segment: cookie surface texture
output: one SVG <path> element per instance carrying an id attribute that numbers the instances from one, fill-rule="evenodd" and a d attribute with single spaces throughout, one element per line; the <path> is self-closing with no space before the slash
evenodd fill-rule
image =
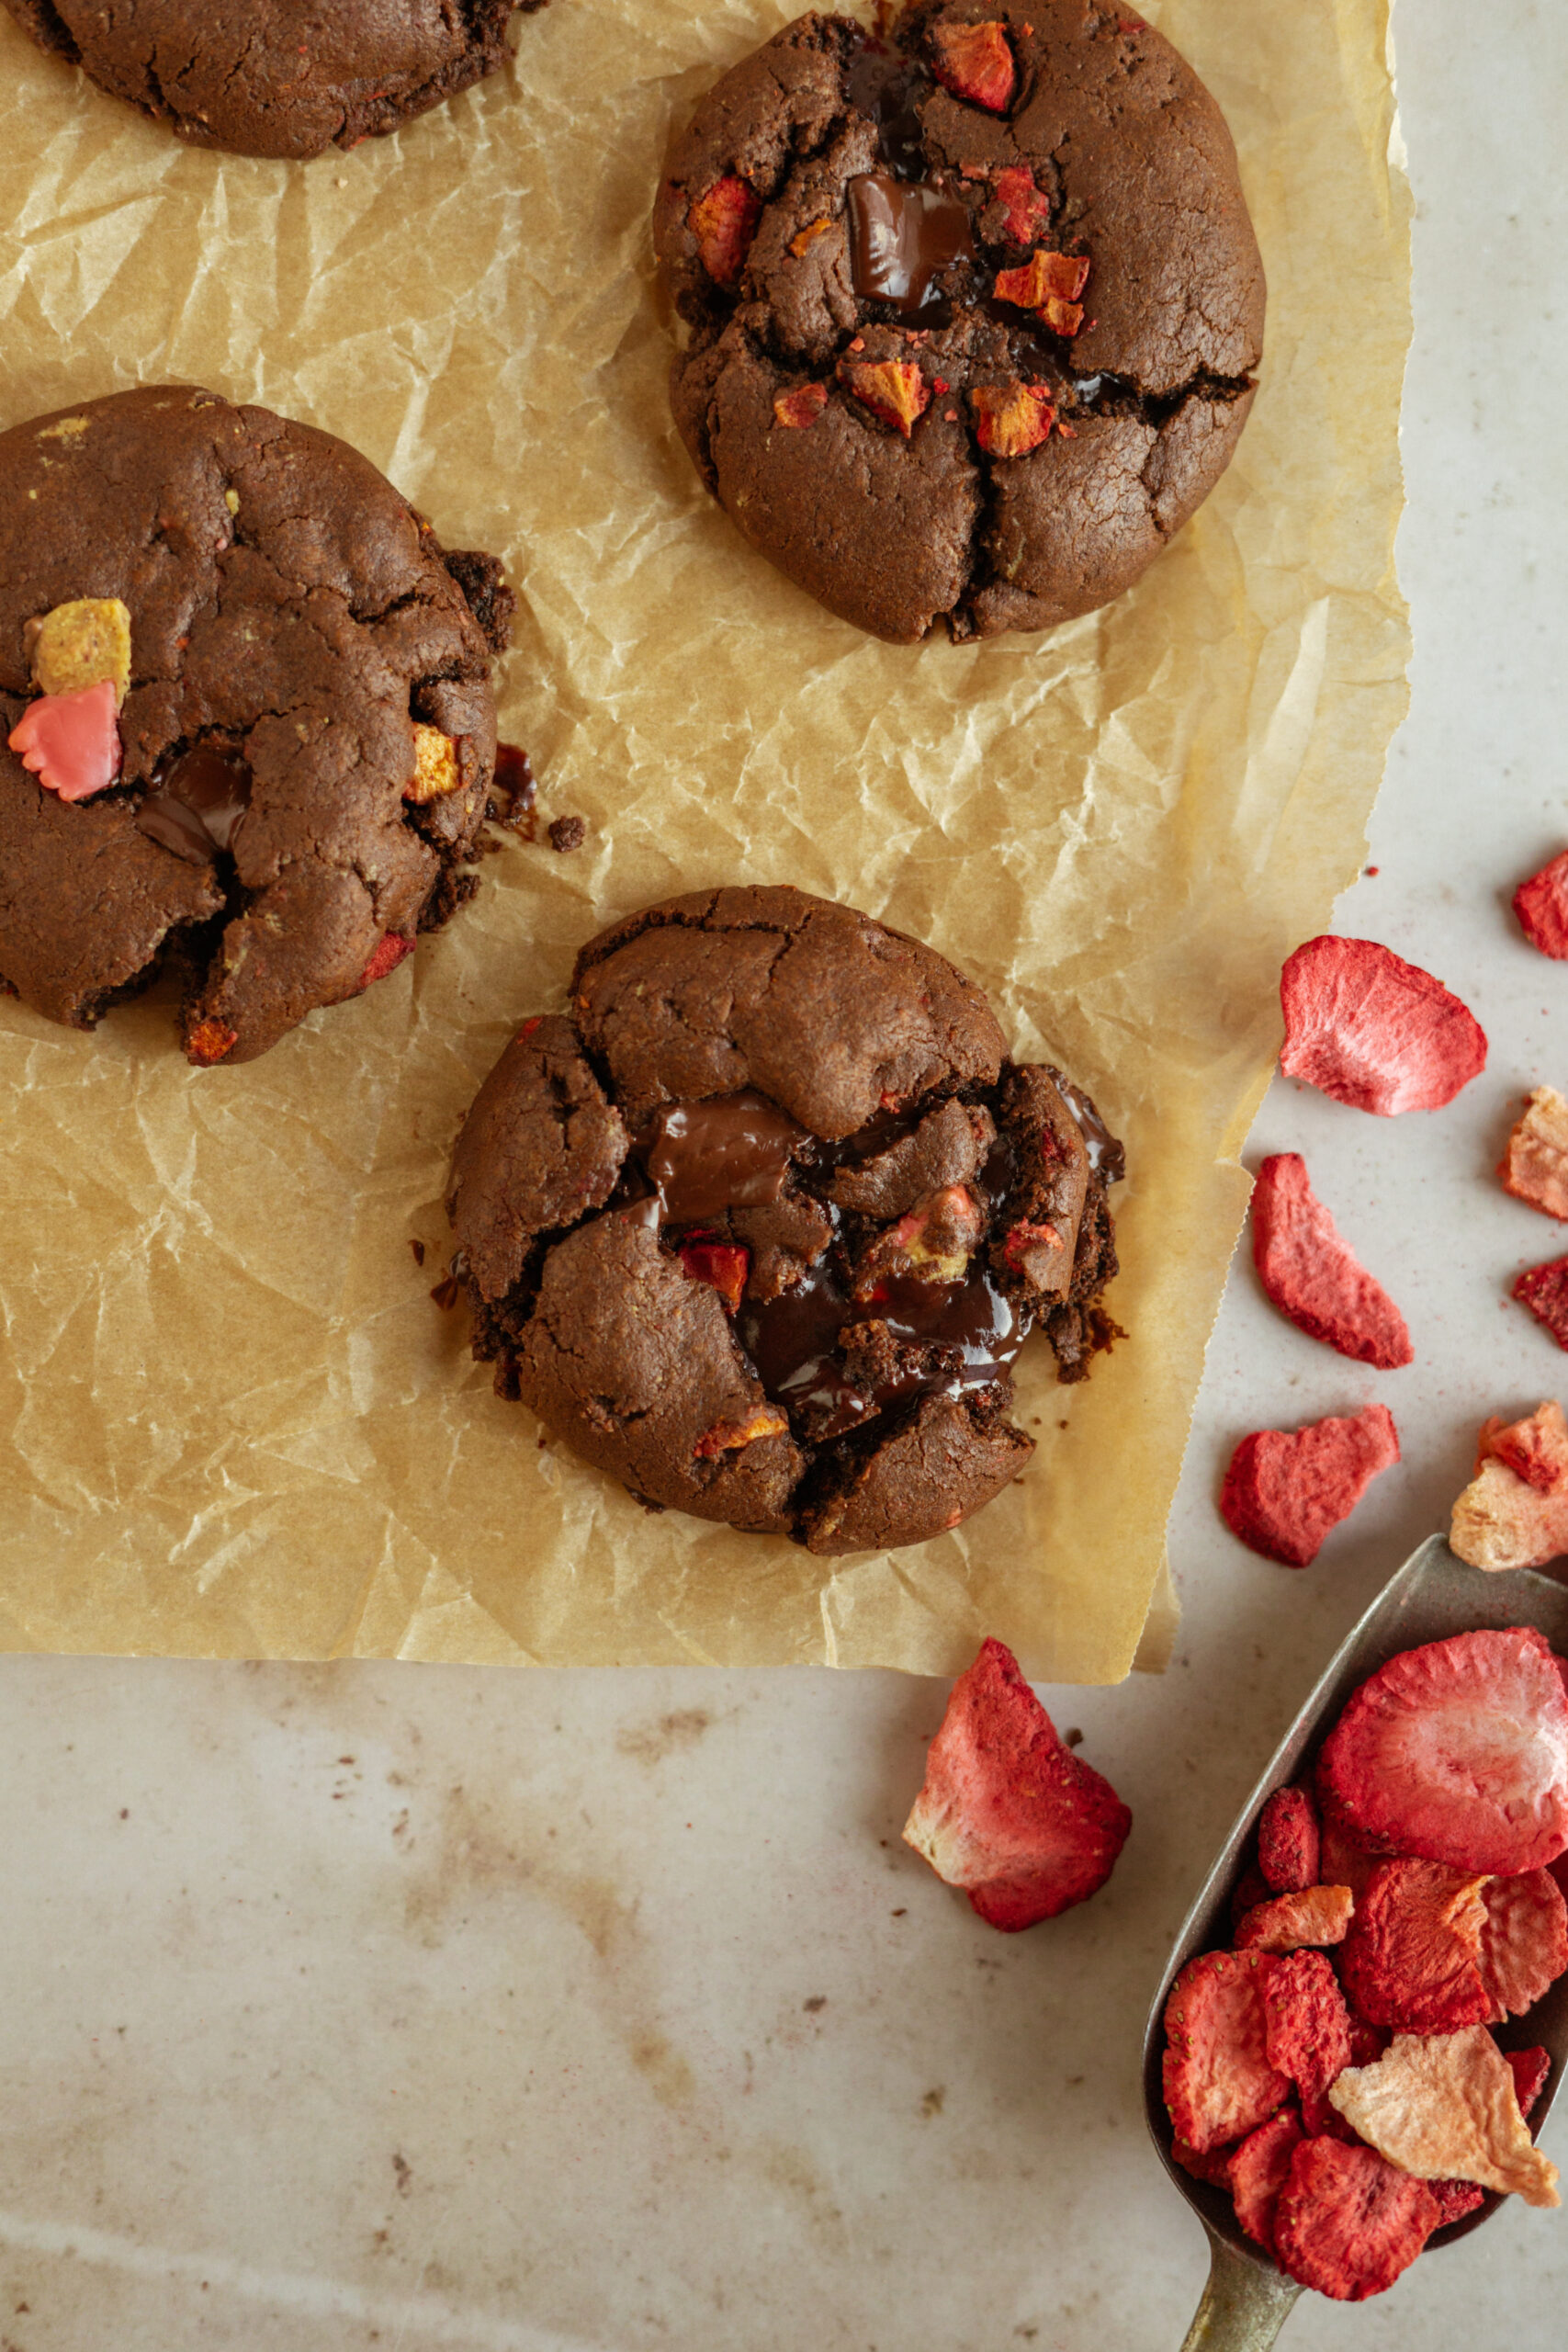
<path id="1" fill-rule="evenodd" d="M 841 16 L 803 16 L 720 79 L 676 144 L 656 208 L 655 241 L 664 278 L 691 334 L 672 369 L 674 419 L 703 480 L 752 546 L 832 611 L 886 640 L 912 643 L 943 626 L 955 639 L 1050 627 L 1100 606 L 1129 588 L 1208 494 L 1229 461 L 1250 408 L 1261 351 L 1265 280 L 1224 119 L 1190 67 L 1134 10 L 1089 0 L 913 0 L 884 43 Z"/>
<path id="2" fill-rule="evenodd" d="M 826 1555 L 912 1544 L 957 1525 L 1026 1466 L 1033 1442 L 1009 1421 L 1012 1364 L 1032 1329 L 1072 1380 L 1113 1332 L 1099 1300 L 1116 1266 L 1106 1188 L 1122 1173 L 1122 1153 L 1088 1099 L 1047 1068 L 1017 1066 L 980 991 L 934 952 L 852 910 L 782 887 L 694 894 L 646 910 L 592 940 L 578 958 L 566 1014 L 525 1021 L 477 1095 L 456 1149 L 448 1200 L 480 1359 L 496 1362 L 498 1392 L 527 1402 L 551 1431 L 646 1502 L 792 1538 Z"/>
<path id="3" fill-rule="evenodd" d="M 81 67 L 97 87 L 167 125 L 187 142 L 257 156 L 303 158 L 387 132 L 463 90 L 505 62 L 507 25 L 517 9 L 543 6 L 539 0 L 334 0 L 325 8 L 316 0 L 136 0 L 110 8 L 98 0 L 3 0 L 11 16 L 45 49 Z"/>
<path id="4" fill-rule="evenodd" d="M 432 529 L 364 458 L 327 434 L 189 387 L 152 387 L 116 395 L 0 435 L 0 981 L 46 1017 L 83 1029 L 172 964 L 183 981 L 182 1043 L 197 1065 L 254 1059 L 312 1010 L 352 997 L 388 973 L 469 896 L 496 752 L 491 669 L 513 603 L 490 557 L 444 552 Z"/>

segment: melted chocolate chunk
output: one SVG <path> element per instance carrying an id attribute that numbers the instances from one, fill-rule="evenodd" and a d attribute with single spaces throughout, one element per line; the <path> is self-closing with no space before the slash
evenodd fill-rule
<path id="1" fill-rule="evenodd" d="M 964 201 L 936 188 L 874 172 L 852 179 L 848 187 L 852 282 L 861 297 L 886 303 L 902 317 L 914 318 L 941 302 L 931 289 L 942 273 L 958 260 L 973 261 L 975 254 L 971 218 Z"/>
<path id="2" fill-rule="evenodd" d="M 527 752 L 516 744 L 498 744 L 493 775 L 486 817 L 532 842 L 536 832 L 536 782 Z"/>
<path id="3" fill-rule="evenodd" d="M 252 770 L 239 749 L 211 744 L 196 746 L 158 769 L 136 816 L 137 829 L 188 863 L 209 864 L 219 851 L 228 851 L 252 800 Z"/>
<path id="4" fill-rule="evenodd" d="M 844 77 L 846 95 L 852 106 L 876 125 L 879 156 L 899 178 L 919 179 L 925 169 L 923 134 L 918 107 L 934 87 L 931 75 L 919 65 L 869 40 L 850 63 Z"/>
<path id="5" fill-rule="evenodd" d="M 778 1200 L 792 1154 L 810 1141 L 807 1132 L 762 1094 L 748 1090 L 725 1097 L 674 1103 L 658 1114 L 650 1141 L 640 1149 L 645 1170 L 661 1197 L 666 1222 L 681 1225 L 716 1216 L 733 1207 L 762 1205 Z"/>
<path id="6" fill-rule="evenodd" d="M 1123 1144 L 1110 1132 L 1089 1098 L 1063 1076 L 1054 1066 L 1045 1065 L 1048 1074 L 1082 1133 L 1089 1168 L 1106 1185 L 1122 1180 L 1125 1172 L 1125 1153 Z"/>

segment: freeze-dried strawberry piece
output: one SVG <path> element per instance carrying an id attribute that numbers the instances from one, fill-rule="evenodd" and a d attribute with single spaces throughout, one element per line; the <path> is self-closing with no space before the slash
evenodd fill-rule
<path id="1" fill-rule="evenodd" d="M 1163 2062 L 1163 2094 L 1177 2133 L 1199 2152 L 1207 2152 L 1248 2133 L 1269 2117 L 1290 2094 L 1290 2079 L 1268 2061 L 1264 1994 L 1278 1962 L 1265 1954 L 1213 1951 L 1197 1956 L 1181 1970 L 1168 1997 L 1164 2020 L 1168 2042 Z"/>
<path id="2" fill-rule="evenodd" d="M 1350 2010 L 1351 2064 L 1359 2066 L 1372 2064 L 1388 2046 L 1392 2036 L 1389 2029 L 1376 2025 L 1363 2017 L 1352 2007 Z"/>
<path id="3" fill-rule="evenodd" d="M 1292 2077 L 1304 2102 L 1318 2101 L 1352 2057 L 1351 2022 L 1347 2004 L 1330 1962 L 1320 1951 L 1298 1951 L 1281 1959 L 1270 1974 L 1264 1991 L 1267 2057 L 1271 2066 Z"/>
<path id="4" fill-rule="evenodd" d="M 994 113 L 1004 113 L 1012 100 L 1017 80 L 1016 67 L 1003 23 L 987 22 L 977 24 L 937 24 L 932 32 L 935 79 L 954 96 Z"/>
<path id="5" fill-rule="evenodd" d="M 1303 2138 L 1301 2120 L 1293 2108 L 1285 2108 L 1248 2135 L 1235 2151 L 1229 2161 L 1229 2183 L 1242 2230 L 1265 2247 L 1272 2248 L 1274 2218 L 1279 2197 L 1289 2177 L 1294 2149 Z"/>
<path id="6" fill-rule="evenodd" d="M 720 178 L 694 201 L 687 213 L 686 224 L 697 243 L 699 258 L 711 279 L 725 288 L 737 283 L 763 208 L 756 192 L 740 177 L 730 174 Z"/>
<path id="7" fill-rule="evenodd" d="M 1568 852 L 1562 853 L 1521 886 L 1511 901 L 1517 916 L 1530 943 L 1545 956 L 1558 960 L 1568 958 Z"/>
<path id="8" fill-rule="evenodd" d="M 1562 1347 L 1568 1349 L 1568 1257 L 1533 1267 L 1519 1276 L 1513 1286 L 1512 1295 L 1528 1307 Z"/>
<path id="9" fill-rule="evenodd" d="M 1320 1883 L 1321 1834 L 1315 1808 L 1308 1792 L 1299 1786 L 1286 1786 L 1273 1792 L 1261 1809 L 1258 1829 L 1258 1853 L 1260 1871 L 1269 1888 L 1278 1893 L 1299 1892 Z"/>
<path id="10" fill-rule="evenodd" d="M 1568 1906 L 1555 1880 L 1546 1869 L 1490 1878 L 1483 1888 L 1484 1915 L 1477 1965 L 1492 2004 L 1491 2018 L 1498 2022 L 1507 2015 L 1523 2016 L 1568 1967 Z"/>
<path id="11" fill-rule="evenodd" d="M 1084 312 L 1077 298 L 1083 291 L 1091 267 L 1089 258 L 1038 248 L 1025 266 L 998 273 L 994 287 L 995 299 L 1033 312 L 1055 333 L 1070 337 L 1078 333 Z"/>
<path id="12" fill-rule="evenodd" d="M 947 1883 L 965 1889 L 975 1911 L 990 1925 L 1012 1932 L 1088 1899 L 1109 1877 L 1131 1826 L 1132 1816 L 1107 1780 L 1064 1745 L 1005 1644 L 987 1638 L 976 1662 L 954 1685 L 942 1724 L 928 1752 L 925 1780 L 902 1835 Z"/>
<path id="13" fill-rule="evenodd" d="M 1050 198 L 1038 187 L 1032 173 L 1026 168 L 1017 166 L 999 169 L 994 182 L 995 196 L 1004 210 L 1003 234 L 1012 243 L 1025 246 L 1049 224 Z"/>
<path id="14" fill-rule="evenodd" d="M 1464 1004 L 1431 975 L 1371 941 L 1323 935 L 1304 943 L 1286 960 L 1280 981 L 1286 1035 L 1280 1068 L 1343 1102 L 1383 1116 L 1443 1106 L 1486 1066 L 1485 1035 Z"/>
<path id="15" fill-rule="evenodd" d="M 1008 459 L 1026 456 L 1047 441 L 1057 414 L 1049 386 L 1017 382 L 1009 385 L 975 387 L 968 395 L 976 414 L 976 436 L 981 448 L 988 454 Z"/>
<path id="16" fill-rule="evenodd" d="M 1525 1112 L 1510 1132 L 1506 1151 L 1497 1171 L 1506 1192 L 1557 1220 L 1568 1220 L 1568 1102 L 1553 1088 L 1542 1085 L 1527 1096 Z"/>
<path id="17" fill-rule="evenodd" d="M 19 755 L 23 765 L 62 801 L 76 802 L 94 796 L 116 783 L 121 771 L 122 750 L 118 723 L 118 698 L 114 680 L 106 678 L 81 690 L 62 695 L 41 695 L 28 704 L 7 739 L 9 748 Z"/>
<path id="18" fill-rule="evenodd" d="M 1252 1204 L 1254 1257 L 1260 1281 L 1271 1302 L 1303 1331 L 1350 1358 L 1385 1369 L 1411 1363 L 1415 1356 L 1405 1321 L 1386 1292 L 1358 1262 L 1326 1209 L 1314 1195 L 1303 1159 L 1296 1153 L 1274 1155 L 1262 1161 Z"/>
<path id="19" fill-rule="evenodd" d="M 1494 2007 L 1479 1964 L 1485 1917 L 1484 1878 L 1427 1860 L 1401 1858 L 1383 1863 L 1373 1875 L 1355 1912 L 1340 1953 L 1340 1970 L 1347 1993 L 1363 2016 L 1379 2024 L 1416 2033 L 1444 2033 L 1486 2020 Z"/>
<path id="20" fill-rule="evenodd" d="M 216 1018 L 209 1017 L 197 1023 L 186 1039 L 185 1048 L 187 1059 L 198 1067 L 214 1067 L 224 1060 L 237 1041 L 238 1033 Z"/>
<path id="21" fill-rule="evenodd" d="M 750 1412 L 742 1422 L 718 1422 L 698 1439 L 693 1450 L 695 1457 L 701 1459 L 716 1459 L 723 1453 L 740 1449 L 761 1438 L 786 1433 L 789 1427 L 787 1416 L 773 1406 L 761 1406 Z"/>
<path id="22" fill-rule="evenodd" d="M 1318 1765 L 1319 1783 L 1357 1835 L 1404 1854 L 1443 1862 L 1461 1871 L 1505 1873 L 1544 1867 L 1568 1846 L 1568 1701 L 1550 1645 L 1533 1627 L 1471 1632 L 1400 1653 L 1359 1686 L 1325 1743 Z"/>
<path id="23" fill-rule="evenodd" d="M 1527 1419 L 1509 1425 L 1490 1418 L 1481 1430 L 1475 1476 L 1456 1499 L 1450 1521 L 1450 1547 L 1469 1565 L 1493 1571 L 1545 1565 L 1568 1550 L 1568 1431 L 1559 1405 L 1549 1400 Z"/>
<path id="24" fill-rule="evenodd" d="M 784 427 L 796 429 L 809 427 L 820 415 L 826 407 L 829 396 L 827 387 L 820 383 L 809 383 L 792 391 L 778 395 L 773 401 L 773 414 L 776 423 Z"/>
<path id="25" fill-rule="evenodd" d="M 688 1243 L 680 1248 L 679 1256 L 688 1276 L 716 1290 L 731 1315 L 739 1310 L 750 1268 L 750 1251 L 744 1247 L 728 1244 Z"/>
<path id="26" fill-rule="evenodd" d="M 1527 2121 L 1549 2075 L 1551 2056 L 1543 2047 L 1503 2053 L 1514 2078 L 1515 2093 L 1522 2118 Z M 1441 2227 L 1464 2217 L 1483 2203 L 1485 2191 L 1476 2184 L 1461 2178 L 1448 2177 L 1428 2183 L 1441 2209 Z"/>
<path id="27" fill-rule="evenodd" d="M 415 950 L 416 940 L 412 936 L 388 932 L 380 940 L 367 963 L 361 976 L 360 986 L 363 989 L 388 975 Z"/>
<path id="28" fill-rule="evenodd" d="M 1321 1817 L 1318 1878 L 1325 1883 L 1348 1885 L 1354 1900 L 1359 1900 L 1373 1871 L 1387 1856 L 1364 1845 L 1332 1811 L 1325 1811 Z"/>
<path id="29" fill-rule="evenodd" d="M 1484 2202 L 1485 2191 L 1477 2185 L 1459 2179 L 1434 2179 L 1427 2184 L 1438 2208 L 1438 2228 L 1445 2227 L 1474 2211 Z"/>
<path id="30" fill-rule="evenodd" d="M 1303 2141 L 1293 2152 L 1290 2176 L 1280 2192 L 1275 2212 L 1274 2250 L 1281 2267 L 1300 2283 L 1337 2300 L 1358 2301 L 1387 2290 L 1419 2254 L 1440 2218 L 1438 2205 L 1426 2184 L 1395 2168 L 1371 2148 L 1320 2137 Z"/>
<path id="31" fill-rule="evenodd" d="M 1229 1908 L 1233 1928 L 1249 1912 L 1269 1898 L 1271 1890 L 1261 1871 L 1255 1865 L 1250 1865 L 1234 1888 L 1230 1898 Z"/>
<path id="32" fill-rule="evenodd" d="M 1352 1512 L 1373 1478 L 1400 1460 L 1397 1432 L 1386 1407 L 1371 1404 L 1353 1417 L 1326 1419 L 1292 1432 L 1265 1430 L 1244 1437 L 1232 1457 L 1222 1489 L 1219 1508 L 1235 1534 L 1257 1553 L 1290 1566 L 1309 1565 L 1334 1527 Z"/>
<path id="33" fill-rule="evenodd" d="M 1345 2070 L 1329 2092 L 1331 2102 L 1364 2139 L 1404 2172 L 1419 2179 L 1461 2178 L 1506 2193 L 1518 2193 L 1529 2205 L 1558 2207 L 1557 2169 L 1535 2148 L 1518 2105 L 1513 2072 L 1483 2025 L 1447 2033 L 1398 2035 L 1374 2067 Z"/>
<path id="34" fill-rule="evenodd" d="M 1192 2177 L 1228 2191 L 1230 2188 L 1230 2164 L 1235 2150 L 1228 2148 L 1201 2153 L 1179 2136 L 1173 2138 L 1171 2154 L 1175 2161 Z"/>
<path id="35" fill-rule="evenodd" d="M 1247 1913 L 1237 1924 L 1235 1939 L 1236 1949 L 1258 1949 L 1280 1954 L 1294 1952 L 1300 1948 L 1335 1945 L 1343 1941 L 1350 1922 L 1353 1901 L 1348 1886 L 1318 1884 L 1305 1890 L 1274 1895 Z"/>
<path id="36" fill-rule="evenodd" d="M 1066 1237 L 1049 1223 L 1021 1222 L 1008 1230 L 1002 1243 L 1002 1255 L 1007 1264 L 1038 1288 L 1045 1289 L 1060 1283 L 1064 1287 L 1070 1273 Z"/>
<path id="37" fill-rule="evenodd" d="M 931 391 L 917 364 L 892 360 L 876 362 L 845 362 L 840 369 L 851 391 L 871 413 L 909 439 L 915 422 L 930 404 Z"/>

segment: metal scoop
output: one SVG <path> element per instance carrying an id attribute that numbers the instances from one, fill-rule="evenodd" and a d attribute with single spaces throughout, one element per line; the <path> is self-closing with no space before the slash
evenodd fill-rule
<path id="1" fill-rule="evenodd" d="M 1183 1924 L 1150 2016 L 1145 2037 L 1145 2098 L 1150 2130 L 1169 2175 L 1203 2223 L 1213 2251 L 1210 2278 L 1182 2352 L 1269 2352 L 1301 2290 L 1241 2229 L 1231 2202 L 1221 2189 L 1191 2177 L 1172 2158 L 1172 2127 L 1162 2098 L 1163 2012 L 1172 1982 L 1185 1962 L 1201 1951 L 1231 1946 L 1228 1901 L 1262 1805 L 1273 1790 L 1300 1777 L 1358 1685 L 1400 1651 L 1473 1629 L 1531 1625 L 1540 1630 L 1560 1655 L 1568 1655 L 1568 1588 L 1549 1577 L 1526 1571 L 1487 1574 L 1460 1564 L 1440 1537 L 1433 1537 L 1402 1567 L 1337 1651 L 1253 1791 Z M 1568 2054 L 1568 1975 L 1560 1979 L 1528 2015 L 1496 2030 L 1504 2047 L 1547 2047 L 1553 2064 L 1530 2121 L 1538 2134 L 1552 2102 Z M 1429 2249 L 1451 2243 L 1481 2224 L 1503 2200 L 1492 2194 L 1476 2211 L 1434 2233 Z"/>

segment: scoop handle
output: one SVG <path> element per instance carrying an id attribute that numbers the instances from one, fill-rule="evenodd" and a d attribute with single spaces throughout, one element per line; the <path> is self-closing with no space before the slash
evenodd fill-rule
<path id="1" fill-rule="evenodd" d="M 1211 2270 L 1201 2302 L 1181 2352 L 1269 2352 L 1301 2290 L 1293 2280 L 1243 2256 L 1211 2231 Z"/>

